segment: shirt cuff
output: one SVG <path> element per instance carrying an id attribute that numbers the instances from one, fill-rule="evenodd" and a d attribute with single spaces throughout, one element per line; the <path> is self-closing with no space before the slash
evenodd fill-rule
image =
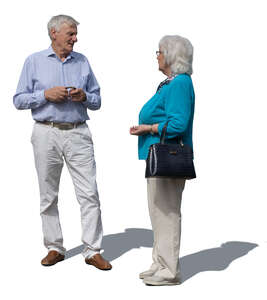
<path id="1" fill-rule="evenodd" d="M 89 93 L 85 92 L 86 96 L 86 100 L 82 101 L 82 104 L 87 107 L 90 105 L 89 96 L 88 98 L 88 94 Z"/>
<path id="2" fill-rule="evenodd" d="M 43 105 L 47 103 L 47 101 L 44 94 L 44 90 L 43 90 L 36 92 L 32 94 L 32 98 L 36 101 L 33 102 L 36 102 L 37 106 L 38 107 Z"/>
<path id="3" fill-rule="evenodd" d="M 86 100 L 81 103 L 86 107 L 91 110 L 98 110 L 100 108 L 101 104 L 101 98 L 100 96 L 95 94 L 91 94 L 87 92 L 85 92 L 86 96 Z"/>

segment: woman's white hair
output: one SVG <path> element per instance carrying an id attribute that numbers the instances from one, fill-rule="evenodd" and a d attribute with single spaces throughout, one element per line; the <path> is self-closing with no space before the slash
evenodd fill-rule
<path id="1" fill-rule="evenodd" d="M 171 69 L 173 75 L 179 74 L 186 73 L 190 75 L 193 73 L 192 65 L 193 59 L 193 47 L 190 41 L 187 39 L 177 35 L 166 35 L 160 40 L 159 45 L 160 49 L 163 53 L 165 62 Z"/>
<path id="2" fill-rule="evenodd" d="M 48 33 L 51 40 L 51 29 L 55 29 L 58 32 L 60 29 L 63 23 L 65 23 L 69 25 L 73 25 L 77 26 L 80 24 L 75 19 L 69 16 L 65 15 L 56 15 L 58 16 L 53 16 L 50 20 L 47 25 Z"/>

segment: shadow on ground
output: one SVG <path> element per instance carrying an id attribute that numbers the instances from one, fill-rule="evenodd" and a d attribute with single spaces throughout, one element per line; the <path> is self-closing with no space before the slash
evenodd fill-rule
<path id="1" fill-rule="evenodd" d="M 199 273 L 207 271 L 221 271 L 225 269 L 235 260 L 247 254 L 256 247 L 258 246 L 257 244 L 245 242 L 237 241 L 231 241 L 224 243 L 219 247 L 204 250 L 185 256 L 180 259 L 180 265 L 182 277 L 182 282 L 184 282 L 193 276 Z"/>
<path id="2" fill-rule="evenodd" d="M 107 260 L 111 261 L 116 259 L 125 253 L 133 249 L 143 247 L 153 247 L 153 233 L 151 230 L 139 228 L 128 228 L 124 232 L 103 236 L 102 247 L 104 250 L 103 255 Z M 65 256 L 65 260 L 70 258 L 81 253 L 84 247 L 85 246 L 81 245 L 72 249 L 67 252 Z"/>
<path id="3" fill-rule="evenodd" d="M 182 277 L 182 281 L 184 282 L 196 274 L 207 271 L 220 271 L 225 269 L 235 260 L 245 255 L 259 245 L 253 243 L 237 241 L 229 241 L 216 248 L 206 249 L 180 258 L 180 264 Z M 153 247 L 153 233 L 151 230 L 139 228 L 128 228 L 123 232 L 104 236 L 102 246 L 104 250 L 103 255 L 107 260 L 112 261 L 126 253 L 132 249 L 143 247 Z M 84 246 L 82 245 L 69 250 L 66 254 L 65 259 L 68 259 L 81 253 Z"/>

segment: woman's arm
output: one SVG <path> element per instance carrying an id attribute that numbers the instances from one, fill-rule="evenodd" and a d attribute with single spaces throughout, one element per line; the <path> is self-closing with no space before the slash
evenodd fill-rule
<path id="1" fill-rule="evenodd" d="M 165 109 L 166 119 L 158 124 L 158 132 L 160 136 L 164 126 L 167 120 L 168 121 L 168 125 L 166 134 L 166 138 L 169 139 L 175 138 L 176 136 L 181 135 L 186 131 L 190 119 L 192 106 L 191 95 L 191 78 L 185 75 L 183 76 L 178 76 L 173 83 L 172 81 L 165 104 Z"/>
<path id="2" fill-rule="evenodd" d="M 158 124 L 149 124 L 151 125 L 146 124 L 142 124 L 137 126 L 132 126 L 130 129 L 130 133 L 131 135 L 135 135 L 139 136 L 140 135 L 144 135 L 149 133 L 153 135 L 153 134 L 158 133 Z"/>

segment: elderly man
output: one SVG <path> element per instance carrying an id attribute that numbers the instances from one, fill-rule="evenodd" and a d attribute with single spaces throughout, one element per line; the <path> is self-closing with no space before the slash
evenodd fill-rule
<path id="1" fill-rule="evenodd" d="M 109 270 L 113 266 L 100 255 L 102 236 L 102 226 L 100 206 L 96 181 L 96 172 L 92 136 L 86 122 L 89 118 L 86 109 L 95 110 L 99 109 L 101 104 L 100 89 L 89 63 L 85 56 L 72 50 L 77 40 L 77 28 L 78 22 L 69 16 L 61 15 L 51 18 L 48 24 L 48 32 L 52 42 L 51 46 L 46 50 L 31 55 L 26 59 L 13 101 L 16 109 L 31 109 L 33 118 L 35 122 L 31 139 L 33 147 L 40 192 L 40 211 L 45 245 L 48 250 L 48 254 L 40 263 L 45 266 L 51 266 L 64 259 L 65 251 L 57 207 L 59 185 L 62 168 L 65 161 L 73 181 L 77 198 L 81 208 L 82 240 L 85 247 L 83 253 L 86 263 L 92 265 L 101 270 Z"/>

